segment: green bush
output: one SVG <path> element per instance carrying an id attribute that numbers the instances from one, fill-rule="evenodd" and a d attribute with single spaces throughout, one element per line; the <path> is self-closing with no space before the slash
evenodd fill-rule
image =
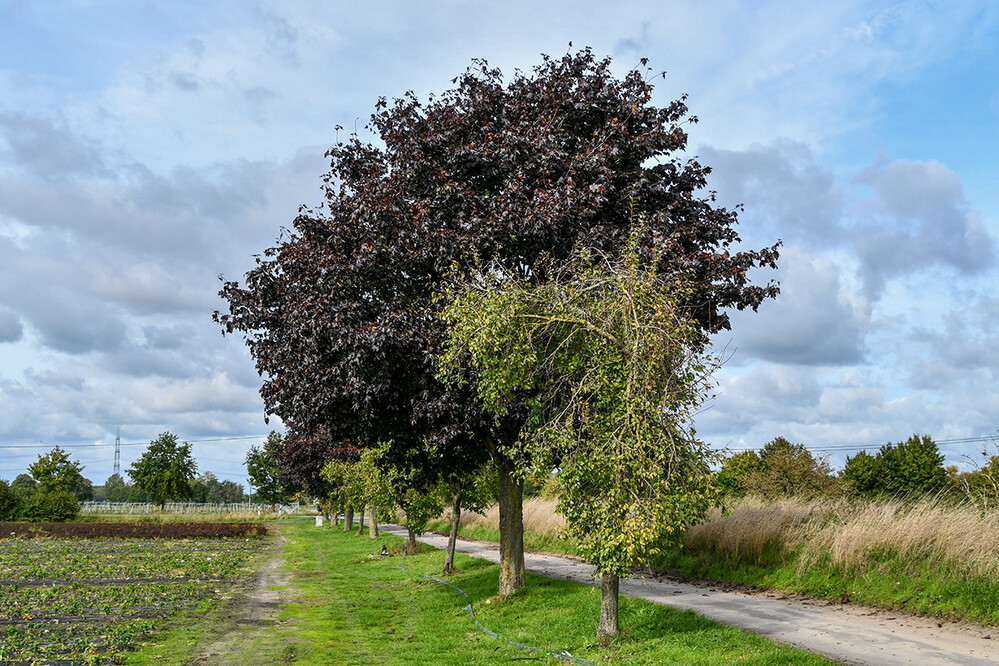
<path id="1" fill-rule="evenodd" d="M 13 518 L 18 521 L 37 522 L 42 520 L 41 501 L 41 497 L 39 493 L 31 493 L 15 494 L 16 501 Z"/>
<path id="2" fill-rule="evenodd" d="M 76 496 L 72 493 L 61 491 L 52 491 L 39 495 L 39 517 L 42 522 L 63 522 L 75 519 L 80 511 Z"/>
<path id="3" fill-rule="evenodd" d="M 16 514 L 17 504 L 16 498 L 6 481 L 0 480 L 0 521 L 6 521 L 13 520 Z"/>

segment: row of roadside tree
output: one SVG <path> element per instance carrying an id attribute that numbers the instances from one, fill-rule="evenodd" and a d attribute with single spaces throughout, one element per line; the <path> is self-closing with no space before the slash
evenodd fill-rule
<path id="1" fill-rule="evenodd" d="M 751 271 L 776 268 L 779 243 L 751 250 L 739 239 L 736 211 L 720 207 L 706 183 L 710 169 L 686 153 L 689 116 L 684 98 L 656 107 L 650 70 L 636 69 L 616 78 L 609 63 L 585 50 L 556 59 L 546 57 L 531 73 L 517 72 L 508 82 L 499 71 L 478 60 L 439 97 L 380 100 L 367 128 L 374 141 L 351 135 L 328 150 L 331 168 L 323 179 L 324 203 L 313 210 L 305 207 L 240 282 L 224 281 L 220 294 L 229 310 L 213 315 L 225 333 L 242 335 L 257 366 L 266 412 L 281 417 L 287 433 L 273 451 L 285 483 L 351 512 L 389 497 L 417 529 L 434 496 L 457 512 L 479 501 L 478 487 L 495 484 L 500 524 L 499 599 L 506 599 L 524 588 L 523 499 L 527 483 L 558 477 L 560 511 L 583 556 L 601 572 L 602 601 L 598 637 L 603 642 L 616 637 L 618 579 L 659 551 L 680 543 L 686 527 L 700 520 L 716 497 L 713 467 L 719 461 L 696 436 L 692 419 L 709 396 L 718 357 L 711 348 L 712 335 L 730 327 L 729 311 L 754 309 L 780 292 L 777 283 L 752 284 Z"/>
<path id="2" fill-rule="evenodd" d="M 753 285 L 751 270 L 776 267 L 779 244 L 750 250 L 738 238 L 736 212 L 717 205 L 706 185 L 709 170 L 686 152 L 686 127 L 695 122 L 682 99 L 656 107 L 650 70 L 631 70 L 618 79 L 609 63 L 583 49 L 507 79 L 479 60 L 443 94 L 424 103 L 412 95 L 378 102 L 368 127 L 378 144 L 352 136 L 330 148 L 323 207 L 303 210 L 241 282 L 224 282 L 221 292 L 229 311 L 214 314 L 224 332 L 243 335 L 259 370 L 266 410 L 287 426 L 277 457 L 285 480 L 318 497 L 355 501 L 366 467 L 379 469 L 410 518 L 423 510 L 419 501 L 441 487 L 451 506 L 464 507 L 483 477 L 495 479 L 500 515 L 499 598 L 509 598 L 525 586 L 522 504 L 526 482 L 559 472 L 560 509 L 585 556 L 601 573 L 603 602 L 598 637 L 609 641 L 617 635 L 617 578 L 681 537 L 685 526 L 700 519 L 711 500 L 711 454 L 695 436 L 691 419 L 706 396 L 716 363 L 709 336 L 729 327 L 728 309 L 755 308 L 779 292 L 776 284 Z"/>

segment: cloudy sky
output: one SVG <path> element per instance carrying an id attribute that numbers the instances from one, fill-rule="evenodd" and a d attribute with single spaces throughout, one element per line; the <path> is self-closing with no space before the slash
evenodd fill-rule
<path id="1" fill-rule="evenodd" d="M 779 435 L 829 455 L 837 467 L 851 453 L 923 432 L 936 438 L 951 463 L 976 452 L 999 423 L 999 138 L 999 5 L 991 1 L 803 3 L 797 1 L 495 2 L 385 0 L 377 3 L 278 1 L 0 0 L 0 478 L 11 479 L 55 444 L 70 450 L 96 484 L 111 474 L 116 433 L 120 427 L 123 470 L 165 429 L 192 443 L 200 470 L 242 482 L 244 452 L 267 435 L 256 372 L 239 338 L 223 338 L 210 313 L 221 308 L 218 275 L 238 279 L 293 219 L 300 204 L 316 204 L 335 125 L 362 130 L 378 97 L 440 92 L 477 57 L 510 73 L 586 45 L 612 58 L 621 75 L 645 57 L 668 76 L 657 85 L 655 101 L 663 105 L 684 93 L 699 123 L 691 127 L 690 152 L 714 168 L 711 185 L 724 205 L 745 204 L 740 233 L 751 247 L 784 241 L 780 271 L 755 277 L 782 281 L 782 295 L 757 313 L 737 313 L 732 332 L 716 339 L 730 358 L 718 375 L 718 397 L 698 420 L 699 435 L 721 448 L 756 448 Z"/>

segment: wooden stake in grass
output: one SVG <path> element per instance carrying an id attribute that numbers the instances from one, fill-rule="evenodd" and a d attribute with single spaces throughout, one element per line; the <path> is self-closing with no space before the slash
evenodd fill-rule
<path id="1" fill-rule="evenodd" d="M 619 576 L 613 573 L 603 573 L 601 577 L 601 605 L 600 618 L 597 633 L 597 639 L 601 644 L 606 644 L 614 640 L 619 634 L 618 618 Z"/>

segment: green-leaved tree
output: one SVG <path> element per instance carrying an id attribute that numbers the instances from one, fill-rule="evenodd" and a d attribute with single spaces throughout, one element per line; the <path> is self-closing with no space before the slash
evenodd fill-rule
<path id="1" fill-rule="evenodd" d="M 946 471 L 943 466 L 944 456 L 940 453 L 936 444 L 928 435 L 920 435 L 914 434 L 904 442 L 882 446 L 878 455 L 885 467 L 885 491 L 892 493 L 923 493 L 936 491 L 943 487 L 946 480 Z"/>
<path id="2" fill-rule="evenodd" d="M 132 464 L 128 472 L 135 485 L 145 493 L 152 502 L 162 506 L 168 501 L 179 501 L 191 497 L 192 492 L 189 482 L 196 474 L 197 467 L 191 455 L 190 444 L 186 443 L 181 444 L 176 436 L 168 432 L 163 432 L 157 439 L 152 441 L 139 460 Z"/>
<path id="3" fill-rule="evenodd" d="M 254 490 L 254 499 L 258 502 L 272 504 L 272 509 L 275 504 L 287 501 L 292 494 L 280 477 L 279 458 L 283 437 L 279 432 L 272 431 L 262 447 L 252 446 L 246 456 L 245 461 L 248 478 Z"/>
<path id="4" fill-rule="evenodd" d="M 748 480 L 751 474 L 763 472 L 764 467 L 759 455 L 756 451 L 743 451 L 731 455 L 724 458 L 716 479 L 719 488 L 724 494 L 740 496 L 746 493 Z"/>
<path id="5" fill-rule="evenodd" d="M 0 480 L 0 521 L 10 521 L 16 519 L 17 505 L 17 499 L 6 480 Z"/>
<path id="6" fill-rule="evenodd" d="M 842 477 L 848 480 L 852 485 L 854 491 L 861 494 L 872 495 L 885 491 L 886 485 L 886 471 L 884 463 L 880 455 L 873 456 L 865 451 L 861 451 L 855 455 L 847 458 L 842 473 Z"/>
<path id="7" fill-rule="evenodd" d="M 39 455 L 37 461 L 28 466 L 28 470 L 37 483 L 39 492 L 44 493 L 56 491 L 76 493 L 85 487 L 85 480 L 82 474 L 84 467 L 80 465 L 78 461 L 71 460 L 69 453 L 57 446 L 45 455 Z"/>
<path id="8" fill-rule="evenodd" d="M 747 474 L 744 483 L 747 492 L 768 499 L 793 496 L 814 496 L 836 493 L 838 487 L 836 479 L 831 476 L 832 468 L 824 457 L 815 458 L 801 443 L 792 443 L 783 437 L 777 437 L 762 448 L 759 453 L 759 457 L 762 469 Z"/>
<path id="9" fill-rule="evenodd" d="M 656 270 L 658 252 L 671 241 L 637 227 L 620 257 L 581 251 L 567 267 L 540 284 L 493 268 L 459 294 L 445 312 L 452 330 L 452 343 L 445 357 L 445 372 L 467 358 L 478 377 L 479 396 L 489 408 L 499 411 L 526 396 L 529 412 L 521 459 L 541 468 L 558 467 L 561 488 L 558 508 L 567 521 L 566 535 L 576 540 L 581 555 L 596 566 L 603 580 L 598 640 L 606 643 L 618 636 L 618 580 L 667 545 L 680 543 L 686 527 L 701 520 L 713 496 L 708 450 L 694 436 L 690 419 L 708 394 L 710 376 L 717 362 L 705 353 L 704 341 L 684 304 L 690 301 L 690 285 L 681 277 L 663 278 Z"/>
<path id="10" fill-rule="evenodd" d="M 128 502 L 129 487 L 119 473 L 114 473 L 105 481 L 104 490 L 106 499 L 110 502 Z"/>

